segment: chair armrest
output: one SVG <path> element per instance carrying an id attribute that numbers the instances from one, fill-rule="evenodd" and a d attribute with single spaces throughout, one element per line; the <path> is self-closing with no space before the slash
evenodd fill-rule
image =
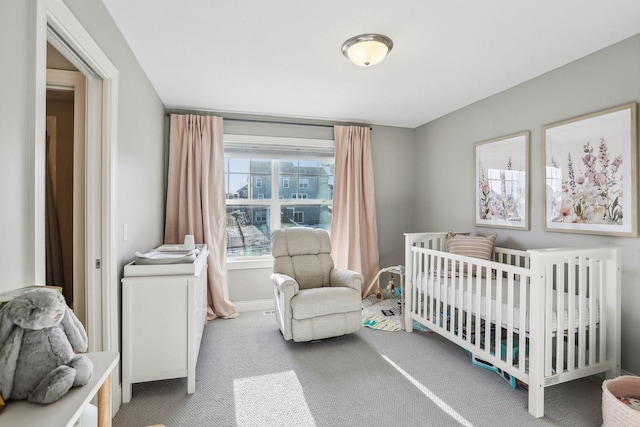
<path id="1" fill-rule="evenodd" d="M 349 287 L 361 292 L 364 278 L 361 274 L 351 270 L 334 268 L 330 273 L 330 282 L 332 287 Z"/>
<path id="2" fill-rule="evenodd" d="M 279 291 L 292 296 L 296 295 L 299 291 L 299 285 L 297 281 L 291 277 L 287 275 L 279 273 L 272 273 L 271 278 L 273 282 Z"/>

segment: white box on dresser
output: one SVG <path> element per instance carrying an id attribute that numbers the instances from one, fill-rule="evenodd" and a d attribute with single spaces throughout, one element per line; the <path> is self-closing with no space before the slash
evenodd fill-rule
<path id="1" fill-rule="evenodd" d="M 131 387 L 133 383 L 187 377 L 187 393 L 195 393 L 195 370 L 203 329 L 206 322 L 207 306 L 207 261 L 208 251 L 206 245 L 197 245 L 200 253 L 194 262 L 189 264 L 137 265 L 133 263 L 125 265 L 122 291 L 123 309 L 122 394 L 123 404 L 131 400 Z"/>

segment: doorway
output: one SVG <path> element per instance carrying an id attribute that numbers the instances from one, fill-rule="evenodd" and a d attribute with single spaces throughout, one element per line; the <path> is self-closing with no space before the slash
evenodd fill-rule
<path id="1" fill-rule="evenodd" d="M 87 260 L 85 252 L 85 144 L 86 78 L 52 46 L 48 43 L 47 48 L 46 134 L 45 161 L 45 183 L 46 284 L 61 287 L 66 300 L 85 327 L 90 336 L 95 336 L 87 323 L 86 279 L 85 275 Z"/>

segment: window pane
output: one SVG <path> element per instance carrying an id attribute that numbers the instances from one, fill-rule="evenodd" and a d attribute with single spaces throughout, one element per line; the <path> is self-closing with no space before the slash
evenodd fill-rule
<path id="1" fill-rule="evenodd" d="M 299 172 L 301 175 L 304 174 L 311 174 L 315 175 L 319 166 L 319 162 L 314 160 L 299 160 L 298 163 Z"/>
<path id="2" fill-rule="evenodd" d="M 247 158 L 226 157 L 225 162 L 226 199 L 271 199 L 271 188 L 272 160 L 258 160 Z"/>
<path id="3" fill-rule="evenodd" d="M 227 190 L 226 199 L 248 199 L 248 186 L 249 174 L 233 173 L 229 173 L 226 177 L 226 184 Z"/>
<path id="4" fill-rule="evenodd" d="M 252 199 L 271 199 L 271 184 L 272 180 L 271 175 L 256 175 L 258 176 L 252 174 Z"/>
<path id="5" fill-rule="evenodd" d="M 229 164 L 228 168 L 229 172 L 238 172 L 247 173 L 250 171 L 249 168 L 250 160 L 247 158 L 227 158 Z"/>
<path id="6" fill-rule="evenodd" d="M 333 196 L 333 176 L 320 176 L 318 179 L 318 187 L 316 197 L 317 199 L 328 200 L 332 200 Z"/>
<path id="7" fill-rule="evenodd" d="M 257 173 L 263 174 L 267 174 L 271 175 L 272 172 L 271 167 L 271 160 L 259 160 L 251 159 L 250 171 L 252 174 Z"/>
<path id="8" fill-rule="evenodd" d="M 281 174 L 279 178 L 280 181 L 279 186 L 279 198 L 281 199 L 288 200 L 292 199 L 292 194 L 297 194 L 298 184 L 297 175 L 285 175 Z"/>
<path id="9" fill-rule="evenodd" d="M 279 170 L 280 174 L 290 174 L 297 173 L 297 165 L 298 161 L 296 160 L 285 160 L 281 159 L 280 161 L 279 159 Z"/>
<path id="10" fill-rule="evenodd" d="M 227 216 L 226 220 L 227 226 L 227 257 L 258 256 L 270 254 L 270 230 L 269 226 L 270 222 L 270 208 L 265 206 L 237 205 L 235 206 L 227 206 Z"/>
<path id="11" fill-rule="evenodd" d="M 333 196 L 333 176 L 334 160 L 320 162 L 311 160 L 297 160 L 281 159 L 279 162 L 280 177 L 278 198 L 285 200 L 308 199 L 316 199 L 331 200 Z"/>
<path id="12" fill-rule="evenodd" d="M 281 209 L 281 228 L 293 227 L 296 226 L 303 226 L 317 228 L 321 228 L 330 231 L 332 205 L 326 204 L 320 205 L 306 205 L 284 206 Z"/>

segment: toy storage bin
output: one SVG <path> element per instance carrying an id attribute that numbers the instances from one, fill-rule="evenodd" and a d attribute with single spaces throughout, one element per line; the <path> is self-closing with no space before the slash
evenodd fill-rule
<path id="1" fill-rule="evenodd" d="M 640 426 L 640 412 L 617 399 L 620 397 L 640 399 L 640 377 L 630 376 L 622 376 L 611 380 L 604 380 L 602 387 L 603 391 L 602 398 L 603 427 L 632 426 Z"/>

